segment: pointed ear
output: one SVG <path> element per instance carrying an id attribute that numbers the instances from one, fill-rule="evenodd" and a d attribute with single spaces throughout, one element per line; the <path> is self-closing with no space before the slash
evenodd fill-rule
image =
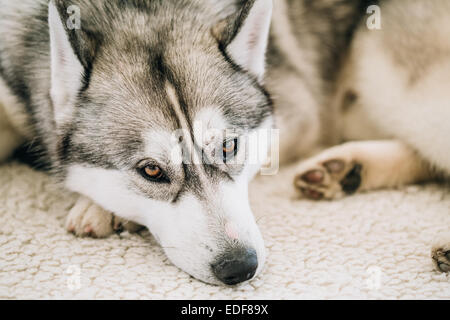
<path id="1" fill-rule="evenodd" d="M 226 52 L 237 64 L 257 77 L 260 82 L 263 78 L 265 70 L 265 57 L 268 43 L 272 14 L 273 0 L 247 0 L 240 11 L 223 21 L 213 29 L 213 34 L 218 40 L 221 46 Z"/>
<path id="2" fill-rule="evenodd" d="M 84 77 L 91 67 L 95 45 L 93 46 L 94 42 L 90 39 L 89 34 L 80 29 L 76 29 L 74 25 L 70 23 L 71 16 L 69 14 L 73 11 L 61 0 L 50 0 L 48 14 L 51 56 L 51 96 L 53 104 L 55 121 L 58 126 L 70 118 L 79 92 L 83 85 Z"/>

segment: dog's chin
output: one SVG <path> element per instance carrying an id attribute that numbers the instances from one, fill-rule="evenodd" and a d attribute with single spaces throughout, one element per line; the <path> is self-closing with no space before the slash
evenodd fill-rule
<path id="1" fill-rule="evenodd" d="M 212 274 L 206 276 L 204 275 L 200 275 L 196 276 L 190 273 L 186 272 L 187 273 L 194 279 L 209 285 L 216 286 L 229 287 L 233 287 L 245 284 L 252 281 L 258 276 L 258 272 L 255 276 L 255 277 L 247 281 L 240 283 L 236 285 L 227 285 L 222 282 L 219 280 Z"/>
<path id="2" fill-rule="evenodd" d="M 217 279 L 209 268 L 204 268 L 204 270 L 190 270 L 182 266 L 175 263 L 174 264 L 175 266 L 184 272 L 192 278 L 196 280 L 204 283 L 210 285 L 218 286 L 222 286 L 224 285 L 221 281 Z"/>
<path id="3" fill-rule="evenodd" d="M 224 284 L 218 280 L 212 275 L 210 275 L 210 276 L 202 278 L 200 278 L 192 276 L 194 278 L 199 281 L 209 285 L 216 286 L 225 286 L 225 284 Z"/>

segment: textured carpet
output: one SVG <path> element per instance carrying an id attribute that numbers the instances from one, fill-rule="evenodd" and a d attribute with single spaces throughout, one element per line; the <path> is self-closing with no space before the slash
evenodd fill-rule
<path id="1" fill-rule="evenodd" d="M 450 299 L 450 276 L 434 271 L 430 258 L 430 250 L 434 237 L 447 231 L 450 225 L 450 189 L 440 185 L 412 186 L 398 190 L 382 191 L 357 195 L 335 202 L 312 202 L 295 198 L 291 185 L 292 169 L 288 168 L 275 177 L 259 177 L 251 185 L 251 202 L 266 242 L 269 257 L 264 271 L 255 281 L 232 288 L 227 288 L 207 285 L 192 278 L 172 265 L 150 235 L 145 231 L 138 235 L 122 234 L 103 240 L 79 239 L 65 232 L 63 225 L 65 216 L 75 197 L 60 189 L 45 175 L 18 164 L 0 166 L 0 298 L 37 299 L 50 298 L 118 299 L 122 298 L 165 299 L 294 299 L 312 298 L 417 299 L 423 298 Z"/>

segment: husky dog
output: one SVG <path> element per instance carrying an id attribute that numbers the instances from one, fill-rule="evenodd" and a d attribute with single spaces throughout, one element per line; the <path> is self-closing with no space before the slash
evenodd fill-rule
<path id="1" fill-rule="evenodd" d="M 450 115 L 446 102 L 445 80 L 450 64 L 446 54 L 450 47 L 450 26 L 445 19 L 450 16 L 450 5 L 444 0 L 398 0 L 378 3 L 383 18 L 381 30 L 368 30 L 365 22 L 366 10 L 374 1 L 342 0 L 249 0 L 245 1 L 199 0 L 24 0 L 20 1 L 0 0 L 0 160 L 6 160 L 21 144 L 36 151 L 40 161 L 70 190 L 81 196 L 69 213 L 66 224 L 68 230 L 79 236 L 105 237 L 123 227 L 133 231 L 140 225 L 148 227 L 173 263 L 196 278 L 209 283 L 233 285 L 253 278 L 263 269 L 265 258 L 264 244 L 248 202 L 248 182 L 258 171 L 263 163 L 250 161 L 250 145 L 259 130 L 272 128 L 275 123 L 280 130 L 280 153 L 283 163 L 298 160 L 325 146 L 338 145 L 300 163 L 294 184 L 301 194 L 313 199 L 333 199 L 354 192 L 435 179 L 450 173 L 449 126 L 444 122 Z M 450 243 L 449 239 L 434 248 L 433 259 L 442 272 L 450 269 Z M 367 140 L 339 144 L 351 140 Z"/>

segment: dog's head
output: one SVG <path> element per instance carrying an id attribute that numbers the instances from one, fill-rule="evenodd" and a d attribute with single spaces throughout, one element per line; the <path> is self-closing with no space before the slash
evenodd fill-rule
<path id="1" fill-rule="evenodd" d="M 272 5 L 271 0 L 249 0 L 238 10 L 220 21 L 205 1 L 75 1 L 53 0 L 49 8 L 52 79 L 51 94 L 58 137 L 57 152 L 62 165 L 66 170 L 68 188 L 91 198 L 100 205 L 122 217 L 147 226 L 173 263 L 200 280 L 211 283 L 234 284 L 251 279 L 262 269 L 265 258 L 263 241 L 249 205 L 248 194 L 248 180 L 257 172 L 264 158 L 252 156 L 260 129 L 271 129 L 271 99 L 260 84 L 264 71 L 264 59 L 268 38 Z M 260 143 L 257 152 L 267 154 L 264 145 Z"/>

